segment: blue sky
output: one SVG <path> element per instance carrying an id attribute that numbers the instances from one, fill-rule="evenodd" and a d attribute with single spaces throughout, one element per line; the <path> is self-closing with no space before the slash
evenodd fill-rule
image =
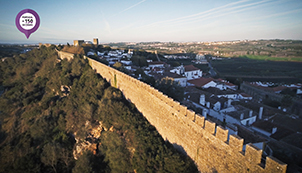
<path id="1" fill-rule="evenodd" d="M 175 42 L 198 41 L 221 41 L 251 39 L 289 39 L 302 40 L 302 0 L 215 0 L 211 1 L 207 0 L 97 0 L 66 0 L 62 1 L 48 0 L 38 1 L 32 0 L 28 1 L 14 0 L 0 0 L 0 43 L 61 43 L 66 44 L 67 42 L 72 43 L 74 39 L 92 40 L 92 38 L 99 38 L 99 42 L 103 43 L 114 42 L 137 42 L 156 41 Z M 35 10 L 39 14 L 41 21 L 39 29 L 28 38 L 15 27 L 15 17 L 22 10 L 27 8 Z"/>

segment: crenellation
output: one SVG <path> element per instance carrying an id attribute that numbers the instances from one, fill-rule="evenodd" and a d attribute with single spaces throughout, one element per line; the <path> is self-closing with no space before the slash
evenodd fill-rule
<path id="1" fill-rule="evenodd" d="M 157 91 L 158 92 L 155 88 L 151 87 L 151 94 L 155 96 L 156 96 Z"/>
<path id="2" fill-rule="evenodd" d="M 174 100 L 172 98 L 168 97 L 167 100 L 167 104 L 173 108 L 174 104 Z"/>
<path id="3" fill-rule="evenodd" d="M 149 85 L 145 83 L 144 84 L 144 89 L 147 91 L 149 91 L 150 85 Z"/>
<path id="4" fill-rule="evenodd" d="M 157 95 L 156 93 L 157 98 L 159 98 L 160 100 L 164 100 L 162 99 L 164 94 L 162 92 L 158 91 Z"/>
<path id="5" fill-rule="evenodd" d="M 228 132 L 229 131 L 220 126 L 216 127 L 215 123 L 205 119 L 205 117 L 198 114 L 163 94 L 163 93 L 152 87 L 134 78 L 96 61 L 89 58 L 88 57 L 89 63 L 96 72 L 100 73 L 102 77 L 108 81 L 113 82 L 114 76 L 115 73 L 119 87 L 122 90 L 126 98 L 136 105 L 137 108 L 158 131 L 164 138 L 172 143 L 177 144 L 179 148 L 190 156 L 194 160 L 200 171 L 207 172 L 213 172 L 214 169 L 220 172 L 270 172 L 285 173 L 286 171 L 287 165 L 278 161 L 275 158 L 267 157 L 266 164 L 264 169 L 259 166 L 261 159 L 262 150 L 259 149 L 250 144 L 246 146 L 245 155 L 242 151 L 244 141 L 238 135 L 230 135 L 229 141 L 227 141 Z"/>
<path id="6" fill-rule="evenodd" d="M 193 110 L 189 109 L 188 108 L 186 114 L 188 119 L 192 121 L 195 121 L 195 112 Z"/>
<path id="7" fill-rule="evenodd" d="M 180 103 L 176 101 L 174 101 L 173 104 L 174 104 L 173 107 L 175 110 L 179 112 L 180 108 Z"/>
<path id="8" fill-rule="evenodd" d="M 287 164 L 282 163 L 282 162 L 275 158 L 271 156 L 267 157 L 266 156 L 265 172 L 269 172 L 274 173 L 278 172 L 279 173 L 286 173 L 287 168 Z"/>
<path id="9" fill-rule="evenodd" d="M 146 84 L 145 83 L 140 81 L 140 85 L 142 89 L 146 89 Z"/>
<path id="10" fill-rule="evenodd" d="M 208 132 L 213 135 L 215 134 L 215 128 L 216 124 L 213 122 L 209 120 L 205 120 L 205 124 L 204 129 Z"/>
<path id="11" fill-rule="evenodd" d="M 198 113 L 195 120 L 195 123 L 201 127 L 202 128 L 204 128 L 205 119 L 206 118 L 200 115 Z"/>
<path id="12" fill-rule="evenodd" d="M 154 88 L 152 88 L 152 95 L 157 96 L 158 90 Z"/>
<path id="13" fill-rule="evenodd" d="M 169 97 L 167 95 L 163 94 L 161 98 L 161 99 L 164 103 L 169 104 Z"/>
<path id="14" fill-rule="evenodd" d="M 140 87 L 142 87 L 142 82 L 140 80 L 136 80 L 138 87 L 142 88 Z"/>
<path id="15" fill-rule="evenodd" d="M 229 143 L 230 147 L 231 147 L 236 151 L 242 152 L 244 139 L 243 139 L 240 137 L 236 135 L 232 134 L 231 136 L 230 134 Z"/>
<path id="16" fill-rule="evenodd" d="M 216 137 L 222 141 L 225 142 L 227 142 L 228 136 L 228 130 L 221 126 L 217 126 L 216 131 Z"/>
<path id="17" fill-rule="evenodd" d="M 246 145 L 245 156 L 247 160 L 250 164 L 259 164 L 261 163 L 262 151 L 263 150 L 261 150 L 252 144 L 251 143 Z"/>
<path id="18" fill-rule="evenodd" d="M 149 92 L 150 90 L 150 85 L 146 84 L 145 85 L 145 90 Z"/>
<path id="19" fill-rule="evenodd" d="M 186 116 L 187 112 L 187 107 L 183 105 L 180 105 L 179 111 L 181 115 L 182 115 Z"/>

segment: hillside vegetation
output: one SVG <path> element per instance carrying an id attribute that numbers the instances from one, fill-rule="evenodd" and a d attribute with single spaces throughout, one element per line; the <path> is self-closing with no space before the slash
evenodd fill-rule
<path id="1" fill-rule="evenodd" d="M 190 158 L 177 152 L 169 142 L 163 140 L 154 127 L 137 110 L 134 105 L 127 101 L 120 90 L 112 87 L 88 65 L 88 61 L 77 55 L 72 61 L 59 60 L 53 45 L 48 48 L 43 46 L 39 49 L 35 49 L 24 54 L 9 58 L 0 62 L 0 86 L 6 90 L 0 97 L 0 172 L 120 172 L 197 172 L 197 168 Z M 82 153 L 75 161 L 73 152 L 78 141 L 94 142 L 96 147 L 93 151 L 84 149 Z M 91 130 L 101 125 L 100 136 L 92 141 L 87 140 Z"/>

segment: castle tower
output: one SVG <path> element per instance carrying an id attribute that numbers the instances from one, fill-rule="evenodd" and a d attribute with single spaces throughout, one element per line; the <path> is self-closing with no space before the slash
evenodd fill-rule
<path id="1" fill-rule="evenodd" d="M 93 44 L 97 46 L 98 44 L 98 38 L 93 38 Z"/>
<path id="2" fill-rule="evenodd" d="M 84 42 L 84 40 L 74 40 L 74 46 L 81 46 Z"/>

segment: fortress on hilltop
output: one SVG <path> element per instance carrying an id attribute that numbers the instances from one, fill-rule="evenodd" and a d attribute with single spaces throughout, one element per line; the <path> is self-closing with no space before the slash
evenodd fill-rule
<path id="1" fill-rule="evenodd" d="M 242 173 L 247 172 L 256 172 L 262 173 L 266 172 L 279 173 L 286 173 L 287 165 L 272 157 L 268 157 L 262 162 L 262 151 L 251 144 L 246 145 L 246 149 L 243 153 L 243 140 L 239 136 L 231 135 L 228 141 L 228 130 L 221 127 L 199 115 L 186 107 L 175 101 L 156 89 L 136 79 L 110 67 L 95 60 L 85 57 L 88 59 L 90 66 L 113 86 L 119 88 L 128 100 L 135 104 L 137 108 L 158 131 L 164 139 L 173 144 L 175 148 L 191 157 L 201 172 L 230 172 L 228 173 L 238 172 Z M 58 54 L 61 59 L 65 58 L 70 59 L 70 54 L 58 51 Z"/>

